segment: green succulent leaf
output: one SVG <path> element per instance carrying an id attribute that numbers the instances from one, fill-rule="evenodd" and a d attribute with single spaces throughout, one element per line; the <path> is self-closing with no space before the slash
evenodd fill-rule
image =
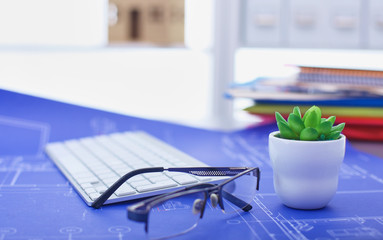
<path id="1" fill-rule="evenodd" d="M 331 121 L 326 120 L 326 121 L 323 122 L 319 124 L 318 128 L 317 129 L 319 133 L 319 134 L 323 134 L 326 135 L 331 131 L 332 127 L 332 125 L 333 125 Z"/>
<path id="2" fill-rule="evenodd" d="M 286 123 L 287 125 L 287 122 L 279 112 L 275 112 L 275 115 L 277 123 L 282 122 Z"/>
<path id="3" fill-rule="evenodd" d="M 339 132 L 343 131 L 344 127 L 345 127 L 345 123 L 341 123 L 337 125 L 332 127 L 330 132 L 334 132 L 339 131 Z"/>
<path id="4" fill-rule="evenodd" d="M 303 116 L 302 119 L 302 120 L 304 123 L 306 119 L 309 112 L 308 113 L 308 109 Z"/>
<path id="5" fill-rule="evenodd" d="M 316 112 L 316 113 L 319 117 L 320 120 L 321 116 L 321 112 L 320 108 L 314 105 L 315 106 L 310 107 L 305 113 L 302 119 L 304 121 L 306 120 L 307 116 L 311 114 L 311 112 L 314 112 L 312 111 Z"/>
<path id="6" fill-rule="evenodd" d="M 325 118 L 321 118 L 321 123 L 325 122 L 327 119 Z"/>
<path id="7" fill-rule="evenodd" d="M 282 122 L 277 122 L 278 127 L 282 138 L 289 139 L 298 139 L 297 135 L 294 132 L 288 125 L 287 123 L 280 121 Z"/>
<path id="8" fill-rule="evenodd" d="M 314 128 L 310 127 L 303 129 L 300 135 L 300 140 L 311 141 L 317 140 L 317 139 L 319 135 L 318 131 Z"/>
<path id="9" fill-rule="evenodd" d="M 299 107 L 297 106 L 295 106 L 293 110 L 293 114 L 294 114 L 301 119 L 301 112 Z"/>
<path id="10" fill-rule="evenodd" d="M 335 116 L 329 116 L 331 117 L 327 118 L 327 120 L 332 122 L 332 126 L 335 122 L 336 118 Z"/>
<path id="11" fill-rule="evenodd" d="M 320 124 L 321 120 L 321 116 L 319 115 L 318 115 L 317 111 L 312 110 L 312 111 L 309 112 L 305 114 L 306 118 L 305 117 L 304 123 L 305 127 L 310 127 L 315 128 Z"/>
<path id="12" fill-rule="evenodd" d="M 305 127 L 303 122 L 300 117 L 293 113 L 291 113 L 288 118 L 288 126 L 299 136 L 301 132 Z"/>
<path id="13" fill-rule="evenodd" d="M 341 131 L 332 131 L 334 132 L 330 132 L 328 136 L 327 134 L 326 140 L 335 140 L 339 138 Z"/>
<path id="14" fill-rule="evenodd" d="M 315 106 L 310 107 L 312 108 L 313 108 L 313 109 L 317 114 L 319 117 L 320 120 L 322 113 L 321 114 L 321 109 L 318 107 L 314 105 Z"/>

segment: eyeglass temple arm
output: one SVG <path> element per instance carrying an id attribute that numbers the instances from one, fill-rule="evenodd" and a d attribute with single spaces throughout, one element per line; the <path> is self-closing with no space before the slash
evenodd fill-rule
<path id="1" fill-rule="evenodd" d="M 164 169 L 170 172 L 174 171 L 175 172 L 182 172 L 187 173 L 198 176 L 234 176 L 247 170 L 251 169 L 252 168 L 244 167 L 191 167 L 187 168 L 172 168 Z M 257 182 L 256 189 L 257 190 L 259 190 L 260 175 L 260 171 L 259 168 L 255 168 L 251 171 L 256 171 Z"/>
<path id="2" fill-rule="evenodd" d="M 244 211 L 250 211 L 252 209 L 252 205 L 247 203 L 239 198 L 238 198 L 230 193 L 226 191 L 223 190 L 222 193 L 222 197 L 223 197 L 229 201 L 233 204 L 240 208 Z"/>
<path id="3" fill-rule="evenodd" d="M 115 183 L 102 194 L 93 202 L 91 206 L 96 209 L 100 208 L 111 195 L 123 184 L 130 178 L 136 175 L 142 174 L 143 173 L 160 172 L 164 171 L 164 167 L 157 167 L 153 168 L 147 168 L 134 170 L 126 174 L 115 182 Z"/>
<path id="4" fill-rule="evenodd" d="M 239 198 L 224 190 L 222 192 L 222 197 L 223 197 L 235 205 L 240 208 L 244 211 L 249 211 L 252 209 L 252 205 L 247 203 Z M 256 190 L 259 190 L 260 175 L 260 171 L 259 168 L 255 168 L 257 180 Z"/>
<path id="5" fill-rule="evenodd" d="M 234 176 L 244 171 L 250 169 L 247 167 L 188 167 L 184 168 L 171 168 L 165 169 L 170 172 L 174 171 L 177 172 L 182 172 L 187 173 L 198 176 Z"/>

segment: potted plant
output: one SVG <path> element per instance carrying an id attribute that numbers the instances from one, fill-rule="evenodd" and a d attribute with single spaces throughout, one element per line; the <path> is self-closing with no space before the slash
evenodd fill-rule
<path id="1" fill-rule="evenodd" d="M 345 154 L 345 136 L 341 133 L 346 123 L 344 123 L 334 126 L 335 116 L 327 118 L 322 118 L 320 108 L 316 106 L 312 106 L 302 117 L 299 107 L 294 107 L 293 111 L 288 117 L 287 122 L 278 111 L 275 114 L 279 131 L 270 133 L 269 138 L 269 153 L 273 168 L 274 186 L 276 193 L 285 205 L 293 208 L 302 209 L 317 209 L 325 207 L 335 194 L 337 189 L 339 170 Z"/>

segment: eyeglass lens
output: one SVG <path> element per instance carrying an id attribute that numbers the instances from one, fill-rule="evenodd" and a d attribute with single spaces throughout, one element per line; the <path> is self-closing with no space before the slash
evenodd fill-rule
<path id="1" fill-rule="evenodd" d="M 200 218 L 202 209 L 206 201 L 204 192 L 199 192 L 197 193 L 186 194 L 179 197 L 173 198 L 164 202 L 159 203 L 152 208 L 149 214 L 148 223 L 148 234 L 150 239 L 159 239 L 174 236 L 188 232 L 196 226 Z"/>
<path id="2" fill-rule="evenodd" d="M 247 208 L 249 211 L 249 203 L 250 205 L 256 195 L 257 189 L 257 174 L 256 169 L 240 177 L 233 180 L 226 184 L 222 188 L 222 196 L 224 209 L 225 213 L 229 213 L 238 211 L 242 211 Z"/>

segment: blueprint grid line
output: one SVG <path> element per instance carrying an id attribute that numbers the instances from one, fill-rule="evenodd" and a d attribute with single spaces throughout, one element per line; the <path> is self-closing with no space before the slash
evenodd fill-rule
<path id="1" fill-rule="evenodd" d="M 38 148 L 36 154 L 36 156 L 40 156 L 43 154 L 44 148 L 49 138 L 50 127 L 49 124 L 42 122 L 34 122 L 22 119 L 19 119 L 0 115 L 0 125 L 7 125 L 15 127 L 19 127 L 32 130 L 37 130 L 41 131 L 41 133 Z"/>
<path id="2" fill-rule="evenodd" d="M 250 230 L 253 235 L 256 239 L 261 239 L 261 238 L 257 233 L 252 227 L 246 219 L 238 212 L 236 212 L 238 215 L 240 217 Z M 234 210 L 236 210 L 229 204 L 226 205 L 229 206 Z"/>

